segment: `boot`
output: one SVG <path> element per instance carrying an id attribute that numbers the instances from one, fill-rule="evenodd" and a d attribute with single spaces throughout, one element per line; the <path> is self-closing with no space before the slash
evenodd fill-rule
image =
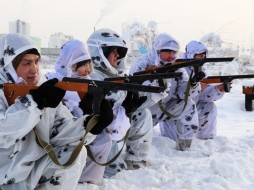
<path id="1" fill-rule="evenodd" d="M 146 167 L 146 161 L 138 161 L 126 160 L 127 170 L 136 170 L 140 168 Z"/>
<path id="2" fill-rule="evenodd" d="M 176 142 L 176 150 L 184 151 L 189 149 L 191 145 L 192 140 L 190 139 L 177 139 Z"/>

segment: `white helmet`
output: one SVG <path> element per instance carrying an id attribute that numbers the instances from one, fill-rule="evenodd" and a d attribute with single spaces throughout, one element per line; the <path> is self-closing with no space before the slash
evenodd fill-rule
<path id="1" fill-rule="evenodd" d="M 94 65 L 95 68 L 98 67 L 109 72 L 113 74 L 118 74 L 119 70 L 125 69 L 124 61 L 127 51 L 126 43 L 116 32 L 109 29 L 100 29 L 91 34 L 91 35 L 88 39 L 87 43 L 89 47 L 90 52 Z M 118 60 L 118 67 L 116 68 L 112 67 L 108 61 L 108 58 L 109 54 L 116 48 L 119 55 Z"/>

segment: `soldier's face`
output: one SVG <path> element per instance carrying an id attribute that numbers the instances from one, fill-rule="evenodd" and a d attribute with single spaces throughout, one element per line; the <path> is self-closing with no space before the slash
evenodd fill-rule
<path id="1" fill-rule="evenodd" d="M 110 54 L 109 53 L 108 60 L 112 67 L 116 68 L 118 66 L 117 63 L 117 62 L 119 55 L 117 51 L 117 49 L 113 50 Z"/>
<path id="2" fill-rule="evenodd" d="M 78 77 L 79 76 L 86 76 L 90 74 L 91 72 L 91 68 L 90 63 L 87 63 L 87 64 L 80 66 L 77 70 Z"/>
<path id="3" fill-rule="evenodd" d="M 33 85 L 37 84 L 38 80 L 38 74 L 39 70 L 40 58 L 38 55 L 32 54 L 25 54 L 22 58 L 16 70 L 17 75 L 22 78 L 28 83 L 26 84 L 33 84 Z"/>
<path id="4" fill-rule="evenodd" d="M 160 52 L 160 56 L 161 60 L 165 62 L 169 62 L 173 61 L 176 57 L 177 53 L 176 51 L 168 51 L 164 52 Z"/>
<path id="5" fill-rule="evenodd" d="M 202 59 L 205 58 L 206 58 L 206 53 L 202 53 L 200 54 L 196 54 L 194 55 L 194 59 L 201 59 L 202 57 Z"/>

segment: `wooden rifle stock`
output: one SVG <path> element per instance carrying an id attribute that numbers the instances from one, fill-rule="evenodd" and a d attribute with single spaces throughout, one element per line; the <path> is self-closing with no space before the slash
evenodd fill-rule
<path id="1" fill-rule="evenodd" d="M 4 86 L 4 93 L 6 98 L 9 105 L 13 104 L 15 100 L 18 96 L 24 96 L 28 94 L 31 89 L 35 89 L 39 87 L 38 86 L 32 85 L 21 84 L 5 83 Z M 88 83 L 79 83 L 71 82 L 73 83 L 67 82 L 61 82 L 63 81 L 56 83 L 56 85 L 55 86 L 64 90 L 69 91 L 76 91 L 79 95 L 81 99 L 88 93 Z"/>
<path id="2" fill-rule="evenodd" d="M 209 84 L 212 83 L 222 83 L 221 79 L 219 78 L 208 78 L 210 77 L 203 79 L 200 81 L 203 83 Z"/>
<path id="3" fill-rule="evenodd" d="M 231 84 L 232 80 L 237 79 L 243 79 L 250 78 L 254 78 L 254 75 L 229 75 L 227 76 L 210 76 L 202 80 L 201 82 L 204 83 L 208 84 L 213 83 L 222 83 L 224 84 L 224 88 L 225 92 L 229 92 L 230 90 L 230 82 Z"/>

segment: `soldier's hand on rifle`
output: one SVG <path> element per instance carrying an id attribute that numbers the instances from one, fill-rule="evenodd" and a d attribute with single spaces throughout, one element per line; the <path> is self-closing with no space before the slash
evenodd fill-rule
<path id="1" fill-rule="evenodd" d="M 216 86 L 216 88 L 221 92 L 225 92 L 225 88 L 224 85 L 226 84 L 223 83 Z M 232 87 L 231 86 L 232 82 L 230 82 L 231 83 L 228 83 L 227 87 L 228 89 L 228 93 Z"/>
<path id="2" fill-rule="evenodd" d="M 93 97 L 92 95 L 88 93 L 88 94 L 85 95 L 81 101 L 80 100 L 79 106 L 82 110 L 84 115 L 87 114 L 92 114 L 93 112 L 92 106 L 93 102 Z"/>
<path id="3" fill-rule="evenodd" d="M 203 71 L 199 71 L 198 73 L 194 73 L 196 74 L 192 77 L 191 81 L 191 85 L 194 86 L 203 79 L 204 79 L 206 75 Z"/>
<path id="4" fill-rule="evenodd" d="M 224 92 L 225 91 L 224 88 L 224 84 L 223 83 L 216 86 L 216 87 L 220 92 Z"/>
<path id="5" fill-rule="evenodd" d="M 126 115 L 128 115 L 136 111 L 138 108 L 139 107 L 147 100 L 147 97 L 145 96 L 141 96 L 140 98 L 138 92 L 132 92 L 128 91 L 127 95 L 124 101 L 123 101 L 122 105 L 125 109 Z"/>
<path id="6" fill-rule="evenodd" d="M 201 80 L 200 85 L 201 85 L 201 89 L 202 91 L 208 86 L 205 82 L 204 84 Z"/>
<path id="7" fill-rule="evenodd" d="M 58 81 L 59 80 L 55 78 L 45 82 L 40 86 L 36 89 L 32 89 L 31 88 L 30 93 L 32 96 L 34 101 L 38 104 L 38 108 L 41 109 L 48 107 L 54 108 L 57 107 L 62 100 L 64 96 L 66 91 L 61 89 L 57 87 L 55 87 L 55 85 Z"/>
<path id="8" fill-rule="evenodd" d="M 105 99 L 104 98 L 101 102 L 100 107 L 100 114 L 98 122 L 95 125 L 91 130 L 90 132 L 93 134 L 100 134 L 103 130 L 105 128 L 113 121 L 113 112 L 112 107 L 109 101 Z M 88 117 L 84 123 L 84 126 L 86 126 L 88 122 L 93 116 L 94 115 L 92 115 Z"/>

